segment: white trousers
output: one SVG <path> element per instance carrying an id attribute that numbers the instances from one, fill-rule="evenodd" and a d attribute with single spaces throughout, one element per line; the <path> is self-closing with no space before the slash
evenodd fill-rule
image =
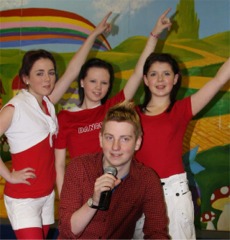
<path id="1" fill-rule="evenodd" d="M 161 180 L 163 188 L 167 209 L 167 213 L 169 218 L 169 234 L 172 239 L 196 239 L 194 221 L 194 206 L 192 200 L 192 196 L 188 186 L 188 181 L 185 173 L 174 175 L 168 178 L 162 179 Z"/>
<path id="2" fill-rule="evenodd" d="M 174 175 L 168 178 L 161 179 L 163 189 L 164 193 L 167 210 L 169 221 L 169 234 L 172 239 L 196 239 L 194 223 L 194 206 L 192 200 L 191 192 L 189 190 L 187 178 L 185 173 Z M 141 218 L 137 221 L 134 235 L 132 239 L 143 239 L 144 234 L 143 233 L 143 228 L 145 216 L 144 217 L 144 213 Z"/>

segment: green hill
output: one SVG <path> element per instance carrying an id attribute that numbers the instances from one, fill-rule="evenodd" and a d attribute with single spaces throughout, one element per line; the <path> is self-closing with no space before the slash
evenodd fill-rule
<path id="1" fill-rule="evenodd" d="M 194 61 L 205 59 L 199 52 L 213 54 L 214 60 L 216 54 L 217 57 L 229 57 L 229 40 L 230 32 L 223 32 L 203 39 L 197 40 L 182 39 L 176 40 L 167 40 L 159 39 L 155 52 L 167 52 L 173 54 L 181 64 Z M 140 55 L 147 41 L 147 37 L 143 36 L 135 36 L 127 39 L 110 51 L 103 52 L 91 51 L 88 58 L 97 57 L 106 60 L 112 64 L 115 72 L 134 69 Z M 3 103 L 6 103 L 12 96 L 12 80 L 18 73 L 24 52 L 20 50 L 10 49 L 0 49 L 0 77 L 7 95 L 2 95 Z M 212 64 L 206 64 L 202 66 L 196 65 L 192 65 L 188 68 L 183 70 L 183 75 L 212 77 L 223 62 L 219 62 Z M 59 77 L 63 73 L 69 61 L 74 54 L 75 53 L 53 53 L 57 62 L 57 66 Z M 124 85 L 126 81 L 125 79 L 116 79 L 113 93 L 121 89 Z M 191 89 L 181 89 L 181 95 L 187 95 L 187 93 L 191 94 L 195 90 Z M 137 94 L 138 96 L 138 103 L 143 93 L 142 88 L 140 88 Z M 229 94 L 225 93 L 226 99 L 224 103 L 228 102 Z M 226 113 L 227 105 L 222 107 L 223 113 Z M 201 113 L 202 116 L 206 115 L 207 111 L 205 111 L 206 113 Z M 209 110 L 208 115 L 213 115 L 217 113 L 210 114 Z M 216 104 L 214 104 L 214 109 L 216 109 Z M 223 101 L 223 97 L 221 97 Z"/>
<path id="2" fill-rule="evenodd" d="M 147 39 L 147 37 L 143 36 L 134 36 L 127 39 L 114 48 L 113 47 L 112 52 L 130 53 L 141 53 L 146 43 Z"/>
<path id="3" fill-rule="evenodd" d="M 219 33 L 208 37 L 206 38 L 194 40 L 183 40 L 177 41 L 178 44 L 178 42 L 182 45 L 192 47 L 201 50 L 209 52 L 217 55 L 218 56 L 225 57 L 229 57 L 230 55 L 230 44 L 229 46 L 230 40 L 230 31 L 227 32 Z M 181 52 L 177 53 L 180 54 L 180 53 Z"/>

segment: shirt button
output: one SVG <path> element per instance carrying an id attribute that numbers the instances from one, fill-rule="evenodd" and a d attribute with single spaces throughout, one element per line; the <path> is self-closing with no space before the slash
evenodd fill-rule
<path id="1" fill-rule="evenodd" d="M 176 196 L 179 196 L 181 194 L 177 193 L 176 192 Z"/>

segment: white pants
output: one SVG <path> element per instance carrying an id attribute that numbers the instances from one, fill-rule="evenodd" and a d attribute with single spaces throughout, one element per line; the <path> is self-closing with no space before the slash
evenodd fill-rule
<path id="1" fill-rule="evenodd" d="M 145 216 L 143 213 L 141 217 L 136 223 L 135 232 L 134 231 L 133 239 L 144 239 L 143 226 L 144 226 Z"/>
<path id="2" fill-rule="evenodd" d="M 168 178 L 161 179 L 162 184 L 166 203 L 168 218 L 169 216 L 169 234 L 172 239 L 196 239 L 194 223 L 194 206 L 192 200 L 191 192 L 189 190 L 187 178 L 185 173 L 174 175 Z M 143 239 L 144 234 L 143 233 L 144 217 L 145 219 L 144 213 L 141 218 L 137 221 L 136 226 L 135 232 L 133 238 L 134 239 Z"/>
<path id="3" fill-rule="evenodd" d="M 4 200 L 9 220 L 10 220 L 13 230 L 16 230 L 25 228 L 38 227 L 42 228 L 42 225 L 49 225 L 54 223 L 54 199 L 55 195 L 54 190 L 52 193 L 47 196 L 39 198 L 28 198 L 22 199 L 12 198 L 8 196 L 4 195 Z"/>

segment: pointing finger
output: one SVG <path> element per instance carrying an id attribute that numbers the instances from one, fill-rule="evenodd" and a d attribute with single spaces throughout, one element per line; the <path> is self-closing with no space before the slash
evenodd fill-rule
<path id="1" fill-rule="evenodd" d="M 160 16 L 163 18 L 167 16 L 167 15 L 171 10 L 171 8 L 169 8 Z"/>
<path id="2" fill-rule="evenodd" d="M 112 13 L 112 11 L 111 11 L 103 18 L 103 22 L 106 22 Z"/>

